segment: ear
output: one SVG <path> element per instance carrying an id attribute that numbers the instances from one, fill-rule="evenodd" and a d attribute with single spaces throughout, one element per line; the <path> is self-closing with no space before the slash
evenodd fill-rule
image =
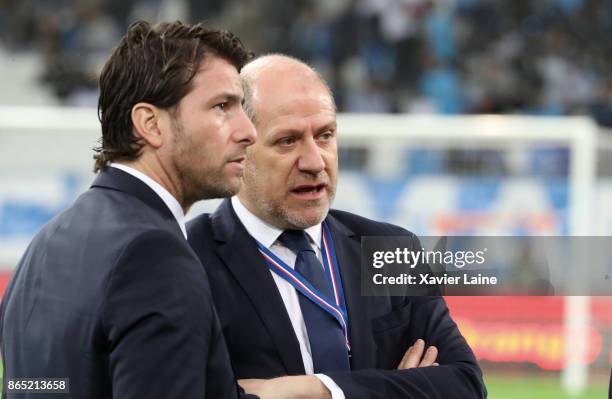
<path id="1" fill-rule="evenodd" d="M 131 117 L 135 132 L 139 137 L 149 145 L 156 149 L 162 146 L 163 140 L 163 130 L 161 120 L 161 110 L 153 105 L 147 103 L 141 102 L 133 105 L 131 112 Z"/>

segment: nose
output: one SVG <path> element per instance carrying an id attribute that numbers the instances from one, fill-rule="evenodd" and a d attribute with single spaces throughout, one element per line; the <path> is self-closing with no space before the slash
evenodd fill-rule
<path id="1" fill-rule="evenodd" d="M 318 174 L 325 169 L 325 160 L 323 157 L 321 148 L 316 144 L 315 139 L 311 137 L 311 138 L 305 140 L 301 148 L 301 152 L 298 161 L 298 169 L 303 172 L 314 174 Z"/>
<path id="2" fill-rule="evenodd" d="M 234 131 L 234 137 L 236 141 L 242 143 L 246 146 L 249 146 L 255 143 L 257 136 L 256 130 L 252 122 L 248 117 L 244 111 L 240 108 L 237 122 Z"/>

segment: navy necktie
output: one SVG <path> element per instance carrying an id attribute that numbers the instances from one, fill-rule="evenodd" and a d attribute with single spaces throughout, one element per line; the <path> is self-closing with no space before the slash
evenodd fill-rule
<path id="1" fill-rule="evenodd" d="M 306 326 L 311 349 L 315 374 L 333 371 L 346 371 L 350 370 L 348 355 L 342 328 L 336 319 L 304 295 L 298 292 L 300 306 Z M 323 268 L 309 242 L 305 232 L 301 230 L 285 230 L 278 240 L 297 255 L 295 266 L 295 270 L 331 302 L 334 303 L 332 290 Z"/>

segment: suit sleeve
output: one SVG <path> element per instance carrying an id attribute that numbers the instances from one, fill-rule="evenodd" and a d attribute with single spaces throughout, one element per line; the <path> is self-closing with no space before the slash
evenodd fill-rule
<path id="1" fill-rule="evenodd" d="M 109 365 L 113 397 L 128 399 L 149 397 L 178 398 L 204 398 L 216 391 L 225 391 L 225 397 L 239 397 L 226 350 L 215 351 L 216 345 L 225 348 L 223 341 L 215 342 L 217 325 L 208 283 L 204 270 L 180 238 L 165 231 L 151 231 L 140 236 L 130 243 L 119 257 L 108 283 L 103 312 L 103 322 L 110 350 Z M 216 368 L 214 375 L 220 377 L 215 381 L 206 381 L 210 366 Z"/>
<path id="2" fill-rule="evenodd" d="M 447 306 L 441 297 L 413 298 L 412 309 L 413 319 L 401 328 L 406 328 L 406 335 L 411 335 L 410 341 L 414 342 L 419 336 L 425 340 L 427 345 L 435 345 L 439 350 L 437 361 L 441 366 L 417 368 L 402 370 L 360 370 L 349 372 L 327 373 L 345 393 L 346 397 L 362 399 L 404 398 L 419 399 L 448 398 L 467 399 L 486 398 L 487 394 L 480 369 L 472 352 L 456 325 L 450 317 Z M 409 327 L 420 330 L 417 334 L 411 333 Z M 406 348 L 398 348 L 400 358 Z"/>

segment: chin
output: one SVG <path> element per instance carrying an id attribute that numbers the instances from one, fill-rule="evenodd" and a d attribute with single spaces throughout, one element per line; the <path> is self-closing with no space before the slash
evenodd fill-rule
<path id="1" fill-rule="evenodd" d="M 240 189 L 241 185 L 241 179 L 240 181 L 239 177 L 228 182 L 225 187 L 227 193 L 228 192 L 232 196 L 236 194 L 237 194 Z"/>
<path id="2" fill-rule="evenodd" d="M 199 191 L 198 200 L 202 200 L 231 197 L 237 193 L 239 189 L 239 185 L 221 184 L 223 185 L 208 185 L 201 187 L 201 190 Z"/>
<path id="3" fill-rule="evenodd" d="M 225 189 L 225 191 L 231 191 L 233 195 L 237 193 L 240 189 L 242 181 L 242 176 L 240 175 L 231 175 L 227 176 L 226 174 L 224 182 L 222 182 L 222 184 Z"/>
<path id="4" fill-rule="evenodd" d="M 227 185 L 224 190 L 224 195 L 221 197 L 230 197 L 235 195 L 239 192 L 240 188 L 240 184 L 239 182 L 235 183 L 237 184 Z"/>
<path id="5" fill-rule="evenodd" d="M 291 224 L 293 228 L 304 229 L 321 223 L 326 216 L 329 209 L 325 208 L 325 210 L 318 211 L 314 212 L 310 209 L 306 212 L 302 209 L 287 213 L 287 221 Z"/>

